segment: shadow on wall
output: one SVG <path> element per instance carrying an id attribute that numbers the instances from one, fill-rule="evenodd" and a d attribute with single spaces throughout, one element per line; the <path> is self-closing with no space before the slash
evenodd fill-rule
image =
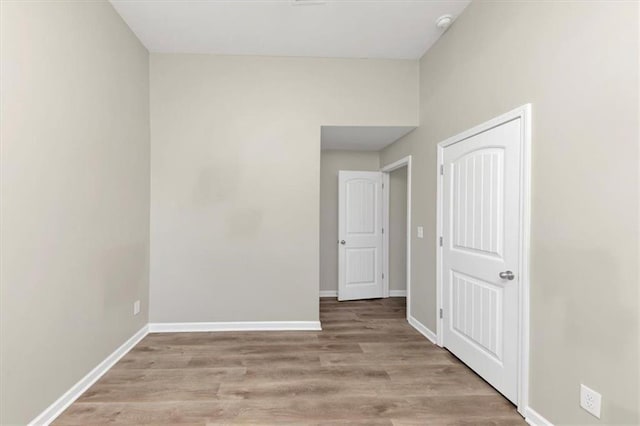
<path id="1" fill-rule="evenodd" d="M 225 226 L 224 231 L 226 236 L 235 238 L 252 237 L 260 234 L 264 218 L 264 212 L 258 208 L 250 206 L 251 200 L 244 199 L 238 199 L 242 176 L 242 171 L 240 167 L 239 153 L 236 149 L 234 152 L 225 152 L 225 159 L 212 159 L 197 173 L 192 198 L 193 204 L 204 209 L 214 206 L 225 210 Z M 229 176 L 235 176 L 235 179 L 229 179 Z"/>

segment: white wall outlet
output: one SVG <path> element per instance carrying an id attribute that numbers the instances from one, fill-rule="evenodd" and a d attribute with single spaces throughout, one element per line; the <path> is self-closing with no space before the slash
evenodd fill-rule
<path id="1" fill-rule="evenodd" d="M 417 229 L 417 236 L 418 238 L 422 238 L 424 237 L 424 233 L 423 228 L 422 226 L 418 226 Z"/>
<path id="2" fill-rule="evenodd" d="M 140 309 L 141 305 L 140 304 L 140 300 L 138 300 L 134 302 L 133 309 L 133 313 L 134 315 L 138 315 L 140 313 Z"/>
<path id="3" fill-rule="evenodd" d="M 600 418 L 601 412 L 601 395 L 597 392 L 582 384 L 581 383 L 580 392 L 580 406 L 595 417 Z"/>

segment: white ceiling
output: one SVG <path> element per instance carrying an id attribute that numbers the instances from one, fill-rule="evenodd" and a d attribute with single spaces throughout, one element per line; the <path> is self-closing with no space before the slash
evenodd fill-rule
<path id="1" fill-rule="evenodd" d="M 397 126 L 321 126 L 321 150 L 330 150 L 377 151 L 382 149 L 396 141 L 416 128 L 417 127 Z"/>
<path id="2" fill-rule="evenodd" d="M 419 58 L 444 32 L 436 27 L 435 20 L 443 14 L 459 15 L 471 0 L 329 0 L 325 1 L 305 0 L 111 0 L 112 4 L 146 47 L 153 52 L 178 53 L 200 53 L 240 55 L 413 59 Z"/>

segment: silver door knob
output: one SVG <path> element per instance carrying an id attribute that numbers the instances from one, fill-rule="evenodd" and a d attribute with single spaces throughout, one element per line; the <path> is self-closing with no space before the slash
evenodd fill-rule
<path id="1" fill-rule="evenodd" d="M 340 244 L 345 245 L 346 243 L 346 241 L 345 240 L 341 240 L 340 243 Z"/>
<path id="2" fill-rule="evenodd" d="M 502 279 L 513 280 L 515 277 L 514 273 L 511 271 L 505 271 L 499 273 L 499 277 Z"/>

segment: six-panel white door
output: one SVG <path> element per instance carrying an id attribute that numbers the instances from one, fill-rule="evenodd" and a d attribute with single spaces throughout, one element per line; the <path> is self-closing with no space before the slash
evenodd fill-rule
<path id="1" fill-rule="evenodd" d="M 518 365 L 519 247 L 520 211 L 520 161 L 521 119 L 516 119 L 444 148 L 442 277 L 443 281 L 443 345 L 513 402 L 517 404 Z"/>
<path id="2" fill-rule="evenodd" d="M 346 171 L 339 171 L 339 178 L 339 247 L 339 273 L 338 300 L 348 300 L 378 298 L 383 297 L 382 266 L 382 252 L 383 248 L 382 229 L 382 172 Z"/>

